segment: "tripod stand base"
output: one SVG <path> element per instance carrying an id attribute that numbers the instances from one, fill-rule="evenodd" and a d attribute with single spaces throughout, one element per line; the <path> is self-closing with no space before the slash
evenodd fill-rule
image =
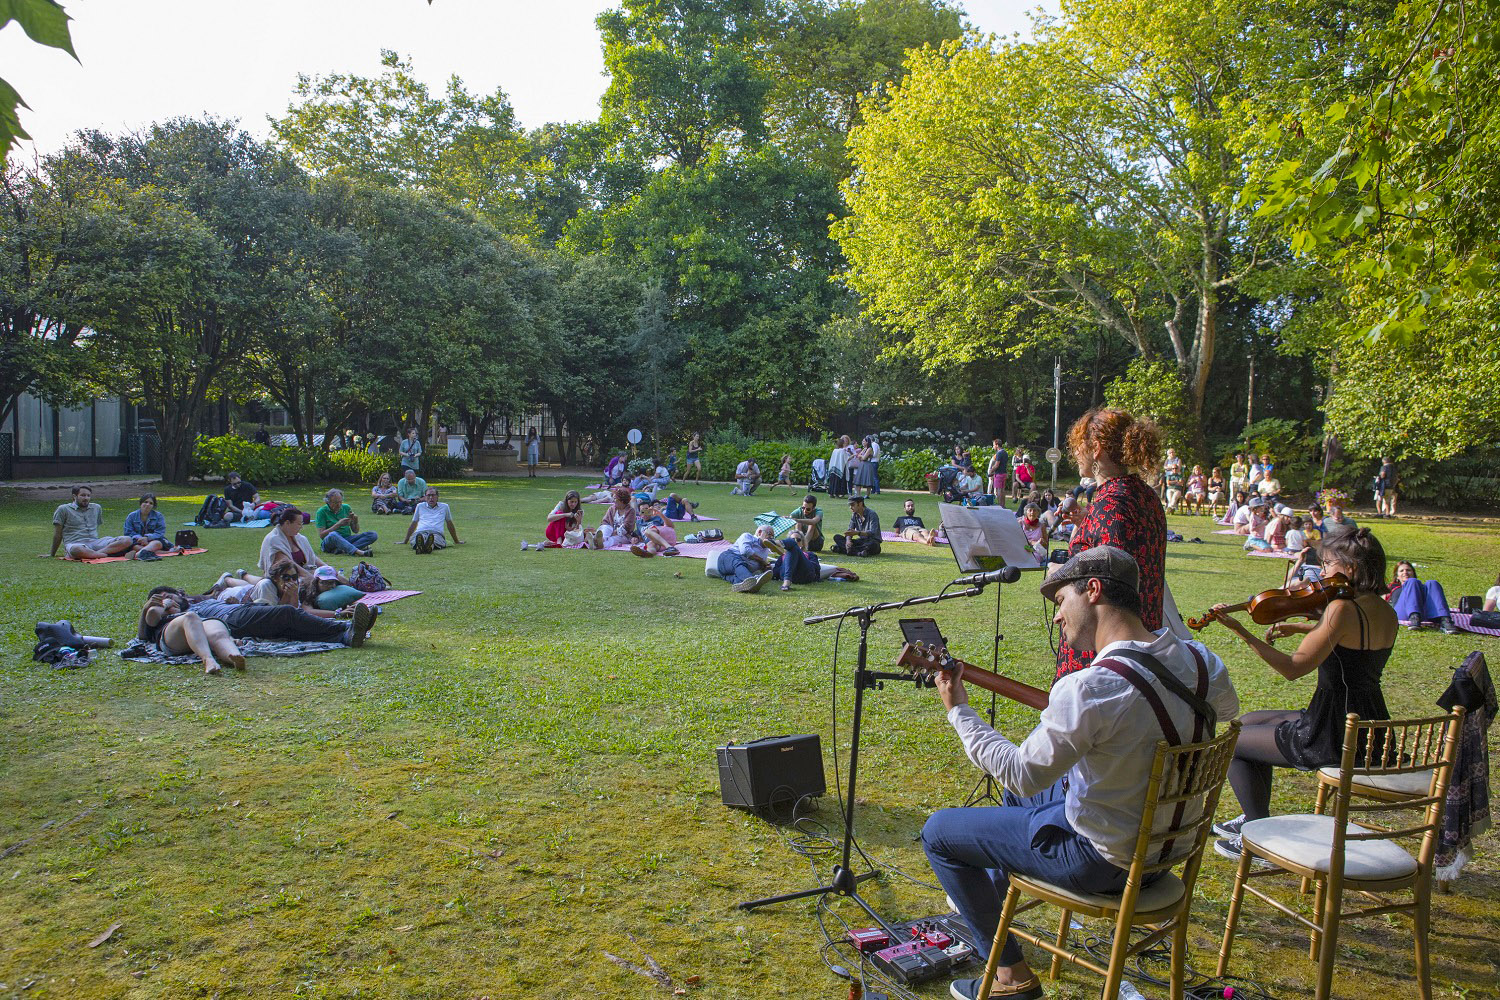
<path id="1" fill-rule="evenodd" d="M 858 895 L 856 888 L 859 883 L 877 877 L 879 872 L 874 870 L 857 875 L 850 870 L 836 865 L 829 884 L 810 889 L 776 895 L 738 903 L 737 908 L 744 910 L 751 910 L 760 907 L 798 899 L 830 894 L 842 895 L 852 898 L 884 927 L 884 923 L 870 906 Z"/>

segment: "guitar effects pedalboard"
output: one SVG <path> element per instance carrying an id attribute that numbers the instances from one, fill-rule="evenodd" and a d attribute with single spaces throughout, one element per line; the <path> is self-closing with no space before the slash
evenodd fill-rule
<path id="1" fill-rule="evenodd" d="M 975 957 L 975 949 L 963 939 L 958 926 L 962 921 L 951 913 L 895 925 L 898 935 L 906 939 L 893 942 L 889 933 L 880 927 L 852 929 L 847 934 L 848 940 L 883 973 L 902 984 L 916 984 L 942 977 Z"/>

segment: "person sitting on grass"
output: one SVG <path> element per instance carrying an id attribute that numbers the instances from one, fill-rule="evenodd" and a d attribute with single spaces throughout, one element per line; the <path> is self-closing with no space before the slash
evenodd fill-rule
<path id="1" fill-rule="evenodd" d="M 198 657 L 208 675 L 219 675 L 222 671 L 220 657 L 236 669 L 245 670 L 246 661 L 224 624 L 216 620 L 206 621 L 190 608 L 188 598 L 181 590 L 168 586 L 158 586 L 151 590 L 139 618 L 137 639 L 168 655 L 185 655 L 190 653 Z"/>
<path id="2" fill-rule="evenodd" d="M 1236 513 L 1234 521 L 1234 529 L 1237 534 L 1254 538 L 1260 537 L 1263 533 L 1267 522 L 1266 511 L 1266 501 L 1261 497 L 1257 496 L 1250 499 L 1248 503 Z"/>
<path id="3" fill-rule="evenodd" d="M 1234 491 L 1233 497 L 1227 505 L 1224 516 L 1217 522 L 1222 525 L 1237 526 L 1242 520 L 1240 512 L 1248 506 L 1248 497 L 1245 490 Z M 1243 520 L 1248 520 L 1248 514 L 1244 514 Z"/>
<path id="4" fill-rule="evenodd" d="M 1251 535 L 1247 540 L 1244 547 L 1249 550 L 1280 552 L 1286 549 L 1286 535 L 1291 527 L 1291 510 L 1283 506 L 1276 508 L 1268 514 L 1265 526 L 1258 535 Z"/>
<path id="5" fill-rule="evenodd" d="M 620 452 L 611 457 L 604 469 L 604 486 L 612 487 L 620 482 L 625 476 L 627 472 L 627 464 L 624 452 Z"/>
<path id="6" fill-rule="evenodd" d="M 324 504 L 315 512 L 314 525 L 322 540 L 322 551 L 326 553 L 367 557 L 371 555 L 371 547 L 378 537 L 375 531 L 359 531 L 358 517 L 344 500 L 341 489 L 334 488 L 326 492 Z"/>
<path id="7" fill-rule="evenodd" d="M 158 504 L 156 496 L 148 493 L 140 497 L 140 507 L 126 516 L 123 528 L 124 535 L 130 537 L 135 547 L 135 559 L 146 560 L 160 558 L 157 554 L 163 551 L 178 551 L 180 547 L 167 543 L 166 534 L 167 527 L 164 516 L 157 510 Z"/>
<path id="8" fill-rule="evenodd" d="M 1483 607 L 1483 611 L 1494 611 L 1500 608 L 1500 575 L 1497 575 L 1495 584 L 1487 590 L 1484 600 Z"/>
<path id="9" fill-rule="evenodd" d="M 379 515 L 411 514 L 417 501 L 404 499 L 399 495 L 398 488 L 392 481 L 389 472 L 382 472 L 371 491 L 372 499 L 372 513 Z"/>
<path id="10" fill-rule="evenodd" d="M 406 513 L 412 512 L 425 495 L 427 484 L 413 469 L 404 469 L 401 478 L 396 485 L 396 494 L 398 499 L 408 506 Z"/>
<path id="11" fill-rule="evenodd" d="M 878 515 L 872 510 L 867 509 L 865 498 L 861 496 L 853 496 L 848 500 L 851 511 L 849 527 L 844 534 L 834 536 L 833 552 L 858 557 L 874 556 L 880 554 L 882 535 Z"/>
<path id="12" fill-rule="evenodd" d="M 562 501 L 557 504 L 547 517 L 543 542 L 530 544 L 523 539 L 521 543 L 521 550 L 564 547 L 569 545 L 579 547 L 585 545 L 585 534 L 581 496 L 578 490 L 569 490 Z"/>
<path id="13" fill-rule="evenodd" d="M 633 496 L 628 487 L 622 485 L 616 488 L 613 494 L 613 502 L 604 511 L 596 537 L 595 547 L 601 548 L 626 546 L 638 538 L 637 512 L 634 506 Z"/>
<path id="14" fill-rule="evenodd" d="M 422 504 L 417 505 L 402 544 L 410 544 L 413 551 L 419 554 L 429 554 L 435 550 L 447 547 L 447 539 L 450 535 L 455 545 L 465 544 L 458 538 L 448 503 L 439 502 L 439 493 L 436 487 L 428 487 L 425 491 Z"/>
<path id="15" fill-rule="evenodd" d="M 676 547 L 678 539 L 674 527 L 662 516 L 660 504 L 652 503 L 644 505 L 637 520 L 637 525 L 643 543 L 631 544 L 631 553 L 648 558 L 657 555 L 674 556 L 680 554 Z"/>
<path id="16" fill-rule="evenodd" d="M 736 485 L 732 493 L 734 495 L 751 496 L 762 482 L 761 470 L 753 457 L 748 456 L 737 466 L 735 474 Z"/>
<path id="17" fill-rule="evenodd" d="M 814 553 L 823 550 L 824 538 L 822 527 L 823 514 L 814 494 L 808 493 L 804 498 L 802 505 L 789 515 L 797 524 L 797 530 L 802 533 L 802 547 L 804 551 Z"/>
<path id="18" fill-rule="evenodd" d="M 772 577 L 773 556 L 780 557 L 785 551 L 775 540 L 772 528 L 768 525 L 760 525 L 751 533 L 744 533 L 728 548 L 718 554 L 716 568 L 720 577 L 731 584 L 734 591 L 744 593 L 755 593 Z"/>
<path id="19" fill-rule="evenodd" d="M 935 547 L 937 533 L 936 529 L 926 529 L 922 518 L 916 515 L 914 500 L 906 499 L 903 505 L 903 514 L 895 519 L 892 529 L 896 534 L 908 540 Z"/>
<path id="20" fill-rule="evenodd" d="M 328 618 L 337 616 L 336 612 L 320 609 L 314 602 L 324 580 L 331 586 L 338 586 L 338 576 L 336 570 L 328 566 L 320 567 L 311 577 L 305 578 L 289 560 L 282 559 L 273 565 L 271 574 L 252 587 L 249 597 L 239 602 L 272 606 L 287 606 L 301 609 L 314 616 Z"/>
<path id="21" fill-rule="evenodd" d="M 1434 580 L 1421 581 L 1412 562 L 1403 560 L 1397 563 L 1395 578 L 1388 588 L 1386 599 L 1393 607 L 1400 622 L 1414 629 L 1429 624 L 1436 624 L 1445 634 L 1456 635 L 1459 631 L 1452 621 L 1448 601 L 1440 583 Z"/>
<path id="22" fill-rule="evenodd" d="M 1206 494 L 1210 506 L 1209 517 L 1216 517 L 1219 505 L 1226 502 L 1226 484 L 1220 467 L 1214 467 L 1208 479 L 1206 486 Z"/>
<path id="23" fill-rule="evenodd" d="M 666 497 L 664 515 L 668 521 L 697 521 L 701 518 L 695 513 L 699 503 L 687 501 L 678 493 L 671 493 Z"/>
<path id="24" fill-rule="evenodd" d="M 1194 465 L 1186 482 L 1185 503 L 1190 513 L 1201 515 L 1207 491 L 1207 482 L 1200 465 Z"/>
<path id="25" fill-rule="evenodd" d="M 131 554 L 137 548 L 134 540 L 127 535 L 99 537 L 98 531 L 103 515 L 102 506 L 92 502 L 92 489 L 86 486 L 74 486 L 71 491 L 72 502 L 58 506 L 53 515 L 54 532 L 51 550 L 45 557 L 55 557 L 61 546 L 67 559 L 90 560 Z"/>
<path id="26" fill-rule="evenodd" d="M 260 499 L 257 488 L 252 484 L 243 480 L 238 472 L 229 472 L 225 478 L 224 496 L 227 503 L 224 519 L 231 522 L 256 520 L 260 516 L 257 509 Z"/>
<path id="27" fill-rule="evenodd" d="M 800 529 L 793 529 L 782 542 L 783 552 L 773 567 L 772 574 L 774 579 L 780 580 L 780 590 L 790 591 L 793 584 L 810 584 L 820 582 L 823 578 L 823 568 L 817 555 L 806 552 L 803 546 L 804 537 Z M 830 567 L 828 578 L 857 582 L 858 576 L 853 571 L 839 567 Z"/>
<path id="28" fill-rule="evenodd" d="M 310 542 L 300 532 L 306 522 L 304 514 L 297 508 L 289 506 L 277 510 L 271 519 L 271 527 L 261 543 L 258 565 L 262 576 L 271 576 L 271 567 L 278 561 L 277 557 L 282 556 L 296 565 L 301 576 L 310 577 L 315 569 L 326 564 L 315 552 Z"/>

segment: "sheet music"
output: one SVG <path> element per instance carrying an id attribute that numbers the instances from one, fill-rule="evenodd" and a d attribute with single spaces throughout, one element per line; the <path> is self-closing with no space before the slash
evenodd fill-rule
<path id="1" fill-rule="evenodd" d="M 971 507 L 940 503 L 941 523 L 961 572 L 968 573 L 986 572 L 1012 565 L 1024 571 L 1034 571 L 1042 568 L 1031 549 L 1019 522 L 1019 514 L 1001 506 Z"/>

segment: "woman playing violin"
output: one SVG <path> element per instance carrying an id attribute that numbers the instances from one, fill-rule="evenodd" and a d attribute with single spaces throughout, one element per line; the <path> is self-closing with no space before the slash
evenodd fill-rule
<path id="1" fill-rule="evenodd" d="M 1353 713 L 1364 719 L 1390 718 L 1379 682 L 1398 632 L 1396 614 L 1383 599 L 1386 557 L 1380 542 L 1364 527 L 1354 532 L 1323 541 L 1321 556 L 1326 574 L 1342 573 L 1354 594 L 1334 598 L 1314 621 L 1273 623 L 1262 641 L 1227 613 L 1228 605 L 1216 605 L 1210 614 L 1241 638 L 1270 667 L 1290 682 L 1317 671 L 1317 683 L 1308 707 L 1301 711 L 1266 710 L 1246 713 L 1228 777 L 1244 814 L 1214 827 L 1224 838 L 1216 842 L 1217 853 L 1235 860 L 1241 855 L 1240 830 L 1243 823 L 1270 815 L 1273 767 L 1293 767 L 1307 771 L 1339 762 L 1346 714 Z M 1271 645 L 1278 637 L 1302 635 L 1296 650 L 1286 654 Z"/>

